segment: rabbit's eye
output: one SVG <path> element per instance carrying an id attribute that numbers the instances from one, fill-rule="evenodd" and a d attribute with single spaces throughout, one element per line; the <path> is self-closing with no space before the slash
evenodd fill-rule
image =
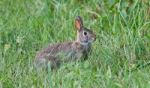
<path id="1" fill-rule="evenodd" d="M 87 32 L 84 32 L 85 37 L 87 34 Z"/>

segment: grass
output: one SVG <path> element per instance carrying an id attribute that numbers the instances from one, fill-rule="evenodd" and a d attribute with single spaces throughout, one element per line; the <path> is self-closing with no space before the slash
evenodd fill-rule
<path id="1" fill-rule="evenodd" d="M 106 1 L 102 0 L 39 0 L 1 0 L 0 3 L 0 88 L 64 88 L 149 88 L 150 84 L 150 67 L 145 63 L 149 63 L 150 55 L 150 12 L 150 0 L 110 0 Z M 52 72 L 51 70 L 45 71 L 47 70 L 38 71 L 34 69 L 32 63 L 34 59 L 36 52 L 50 43 L 53 43 L 66 41 L 70 41 L 75 39 L 76 34 L 74 26 L 74 18 L 79 15 L 82 16 L 84 21 L 85 26 L 92 29 L 97 34 L 97 40 L 93 44 L 93 51 L 90 56 L 88 60 L 81 62 L 76 62 L 68 63 L 63 65 L 57 70 Z M 140 65 L 142 68 L 135 68 Z M 137 69 L 133 71 L 132 69 Z"/>

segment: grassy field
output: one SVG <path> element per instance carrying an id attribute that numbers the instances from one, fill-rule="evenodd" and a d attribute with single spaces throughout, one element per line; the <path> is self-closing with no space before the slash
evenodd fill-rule
<path id="1" fill-rule="evenodd" d="M 0 0 L 0 88 L 150 88 L 150 65 L 142 66 L 150 62 L 150 7 L 150 1 L 148 0 L 83 0 Z M 74 18 L 79 15 L 82 17 L 87 28 L 91 28 L 95 32 L 97 36 L 97 40 L 93 44 L 93 51 L 90 56 L 88 60 L 81 62 L 75 62 L 63 64 L 60 68 L 52 72 L 49 68 L 47 72 L 46 70 L 38 71 L 33 68 L 33 62 L 36 52 L 50 43 L 55 43 L 74 40 L 76 37 L 76 33 L 74 25 Z"/>

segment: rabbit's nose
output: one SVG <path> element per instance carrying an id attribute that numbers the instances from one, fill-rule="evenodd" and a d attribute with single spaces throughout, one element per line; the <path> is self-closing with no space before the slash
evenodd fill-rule
<path id="1" fill-rule="evenodd" d="M 96 35 L 94 34 L 92 36 L 92 38 L 95 42 L 96 38 Z"/>

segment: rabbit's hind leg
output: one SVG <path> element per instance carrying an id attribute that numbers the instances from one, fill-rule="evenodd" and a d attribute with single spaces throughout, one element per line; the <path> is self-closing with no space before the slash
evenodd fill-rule
<path id="1" fill-rule="evenodd" d="M 34 67 L 37 69 L 48 69 L 48 63 L 50 63 L 50 66 L 52 70 L 58 68 L 60 65 L 60 61 L 57 57 L 53 56 L 46 56 L 46 57 L 38 59 L 34 61 Z"/>
<path id="2" fill-rule="evenodd" d="M 50 62 L 51 69 L 57 69 L 58 67 L 60 67 L 61 62 L 58 57 L 55 57 L 55 56 L 48 56 L 48 57 L 46 57 L 47 62 L 46 63 L 48 65 L 49 62 Z M 48 66 L 47 67 L 48 67 Z"/>

